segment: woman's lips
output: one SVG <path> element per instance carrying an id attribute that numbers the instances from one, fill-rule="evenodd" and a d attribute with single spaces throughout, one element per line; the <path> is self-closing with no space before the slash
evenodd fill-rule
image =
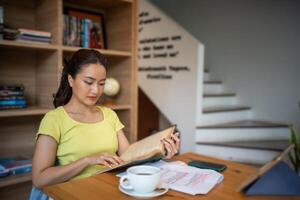
<path id="1" fill-rule="evenodd" d="M 94 100 L 98 98 L 95 96 L 88 96 L 88 99 Z"/>

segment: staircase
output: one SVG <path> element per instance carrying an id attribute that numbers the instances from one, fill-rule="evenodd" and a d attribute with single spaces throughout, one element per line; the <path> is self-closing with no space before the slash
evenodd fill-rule
<path id="1" fill-rule="evenodd" d="M 241 162 L 255 164 L 263 164 L 271 159 L 287 145 L 290 134 L 288 126 L 284 124 L 272 123 L 255 119 L 253 111 L 249 105 L 244 105 L 240 100 L 238 95 L 224 87 L 225 84 L 221 81 L 213 79 L 209 70 L 204 68 L 204 45 L 169 17 L 147 0 L 140 1 L 139 41 L 138 80 L 139 86 L 143 91 L 156 106 L 161 113 L 173 124 L 177 124 L 177 128 L 181 133 L 181 145 L 180 152 L 194 151 L 198 153 L 215 157 Z M 173 68 L 177 66 L 182 69 L 188 69 L 183 71 L 176 71 L 170 70 L 170 66 Z M 167 79 L 163 78 L 153 79 L 148 77 L 171 77 Z"/>
<path id="2" fill-rule="evenodd" d="M 202 114 L 196 130 L 196 146 L 195 151 L 199 153 L 224 159 L 236 161 L 245 163 L 258 165 L 263 164 L 270 160 L 281 151 L 288 146 L 290 133 L 287 125 L 285 124 L 273 123 L 262 121 L 253 120 L 252 110 L 250 106 L 241 105 L 237 94 L 224 90 L 224 84 L 220 81 L 216 81 L 212 79 L 209 70 L 205 69 L 204 72 L 204 90 L 202 108 Z"/>

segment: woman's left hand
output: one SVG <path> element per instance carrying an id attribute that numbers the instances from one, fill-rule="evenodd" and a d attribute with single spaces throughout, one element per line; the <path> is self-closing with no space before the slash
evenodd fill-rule
<path id="1" fill-rule="evenodd" d="M 174 133 L 176 134 L 171 134 L 171 136 L 163 139 L 162 142 L 167 152 L 166 153 L 166 157 L 164 158 L 168 159 L 172 158 L 174 155 L 178 153 L 179 149 L 180 139 L 178 137 L 178 133 Z"/>

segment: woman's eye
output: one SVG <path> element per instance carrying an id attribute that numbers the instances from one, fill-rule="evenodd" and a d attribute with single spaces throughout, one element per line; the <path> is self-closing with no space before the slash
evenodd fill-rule
<path id="1" fill-rule="evenodd" d="M 86 84 L 91 85 L 94 83 L 92 82 L 84 81 Z"/>
<path id="2" fill-rule="evenodd" d="M 99 83 L 100 86 L 104 86 L 106 84 L 104 83 Z"/>

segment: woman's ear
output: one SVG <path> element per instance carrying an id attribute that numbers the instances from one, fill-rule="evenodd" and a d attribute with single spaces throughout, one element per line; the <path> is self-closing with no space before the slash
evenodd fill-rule
<path id="1" fill-rule="evenodd" d="M 71 75 L 69 73 L 68 76 L 68 81 L 71 88 L 73 85 L 73 81 L 74 81 Z"/>

